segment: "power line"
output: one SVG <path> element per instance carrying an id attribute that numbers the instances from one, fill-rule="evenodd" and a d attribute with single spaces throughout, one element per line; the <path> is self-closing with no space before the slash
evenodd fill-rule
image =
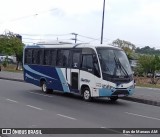
<path id="1" fill-rule="evenodd" d="M 20 17 L 15 18 L 5 21 L 1 22 L 0 24 L 2 24 L 6 22 L 11 22 L 20 20 L 31 17 L 41 15 L 39 14 L 44 14 L 44 13 L 52 11 L 57 10 L 57 8 L 52 8 L 54 9 L 50 9 L 45 11 L 41 11 L 38 13 L 33 14 Z"/>
<path id="2" fill-rule="evenodd" d="M 99 38 L 97 39 L 98 38 L 94 38 L 82 35 L 79 34 L 78 36 L 79 36 L 90 39 L 95 40 L 99 40 Z"/>
<path id="3" fill-rule="evenodd" d="M 67 33 L 65 34 L 40 34 L 42 35 L 38 34 L 21 34 L 21 35 L 34 37 L 35 36 L 68 36 L 72 34 L 72 35 L 77 33 Z M 84 38 L 90 39 L 93 40 L 88 42 L 90 43 L 91 42 L 100 40 L 100 38 L 95 38 L 87 36 L 81 35 L 82 34 L 78 34 L 76 35 Z M 44 39 L 38 38 L 40 39 L 36 38 L 38 39 L 34 38 L 30 38 L 26 37 L 27 38 L 23 37 L 23 39 L 30 40 L 52 40 L 50 39 L 46 39 L 42 38 Z M 151 44 L 146 45 L 140 44 L 135 43 L 136 47 L 143 47 L 151 45 Z M 114 42 L 114 39 L 112 39 L 104 38 L 104 41 L 107 42 L 111 41 L 111 44 L 113 40 Z M 61 40 L 75 40 L 75 38 L 71 38 L 73 39 L 58 39 Z M 82 41 L 76 38 L 76 43 L 78 41 L 82 42 Z M 153 45 L 152 47 L 154 47 Z"/>
<path id="4" fill-rule="evenodd" d="M 70 33 L 64 34 L 26 34 L 20 33 L 21 35 L 28 36 L 63 36 L 72 35 Z"/>

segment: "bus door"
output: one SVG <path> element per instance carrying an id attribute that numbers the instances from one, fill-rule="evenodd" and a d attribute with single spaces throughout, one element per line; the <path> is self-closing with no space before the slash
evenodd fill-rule
<path id="1" fill-rule="evenodd" d="M 73 92 L 75 92 L 79 93 L 78 88 L 79 90 L 79 81 L 80 69 L 81 55 L 81 50 L 75 49 L 73 49 L 71 54 L 71 58 L 70 62 L 71 61 L 70 76 L 70 83 L 72 91 Z"/>

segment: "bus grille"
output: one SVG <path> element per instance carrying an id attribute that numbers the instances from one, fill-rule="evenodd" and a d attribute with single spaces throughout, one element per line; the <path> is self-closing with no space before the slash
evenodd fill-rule
<path id="1" fill-rule="evenodd" d="M 129 95 L 129 92 L 126 90 L 117 90 L 111 95 L 115 96 L 122 95 Z"/>

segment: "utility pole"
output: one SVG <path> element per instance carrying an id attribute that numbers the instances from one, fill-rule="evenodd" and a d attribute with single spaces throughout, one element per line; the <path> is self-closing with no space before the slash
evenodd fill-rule
<path id="1" fill-rule="evenodd" d="M 102 22 L 101 35 L 101 44 L 103 44 L 103 34 L 104 24 L 104 20 L 105 8 L 105 0 L 104 0 L 103 5 L 103 11 L 102 18 Z"/>
<path id="2" fill-rule="evenodd" d="M 71 40 L 75 40 L 75 44 L 77 41 L 77 35 L 79 34 L 75 33 L 70 33 L 76 37 Z"/>

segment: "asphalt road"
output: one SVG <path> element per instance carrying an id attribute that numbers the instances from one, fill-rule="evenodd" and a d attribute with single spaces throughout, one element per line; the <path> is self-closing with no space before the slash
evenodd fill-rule
<path id="1" fill-rule="evenodd" d="M 142 97 L 140 96 L 144 96 L 148 99 L 152 99 L 153 98 L 158 101 L 160 100 L 160 89 L 156 88 L 150 88 L 140 87 L 136 87 L 135 93 L 136 95 Z"/>
<path id="2" fill-rule="evenodd" d="M 59 93 L 47 94 L 43 94 L 40 89 L 40 88 L 30 84 L 19 82 L 14 81 L 0 80 L 0 128 L 160 128 L 160 107 L 159 107 L 132 102 L 122 100 L 118 100 L 115 104 L 106 99 L 102 99 L 94 100 L 94 102 L 85 102 L 79 97 L 71 95 L 66 95 Z M 121 136 L 119 137 L 128 136 L 133 136 L 137 137 L 142 136 L 160 136 L 158 135 L 130 135 L 126 134 L 110 135 L 105 135 L 44 135 L 47 136 L 66 136 L 70 137 L 89 136 L 95 137 L 108 136 Z M 119 132 L 115 130 L 114 133 Z"/>
<path id="3" fill-rule="evenodd" d="M 122 99 L 127 100 L 129 100 L 130 101 L 142 103 L 156 106 L 160 106 L 160 89 L 154 88 L 136 87 L 135 92 L 132 96 L 126 97 Z M 1 72 L 0 73 L 0 79 L 7 79 L 5 80 L 9 79 L 7 80 L 19 81 L 24 82 L 23 79 L 23 73 L 19 73 L 9 72 L 3 71 Z"/>

